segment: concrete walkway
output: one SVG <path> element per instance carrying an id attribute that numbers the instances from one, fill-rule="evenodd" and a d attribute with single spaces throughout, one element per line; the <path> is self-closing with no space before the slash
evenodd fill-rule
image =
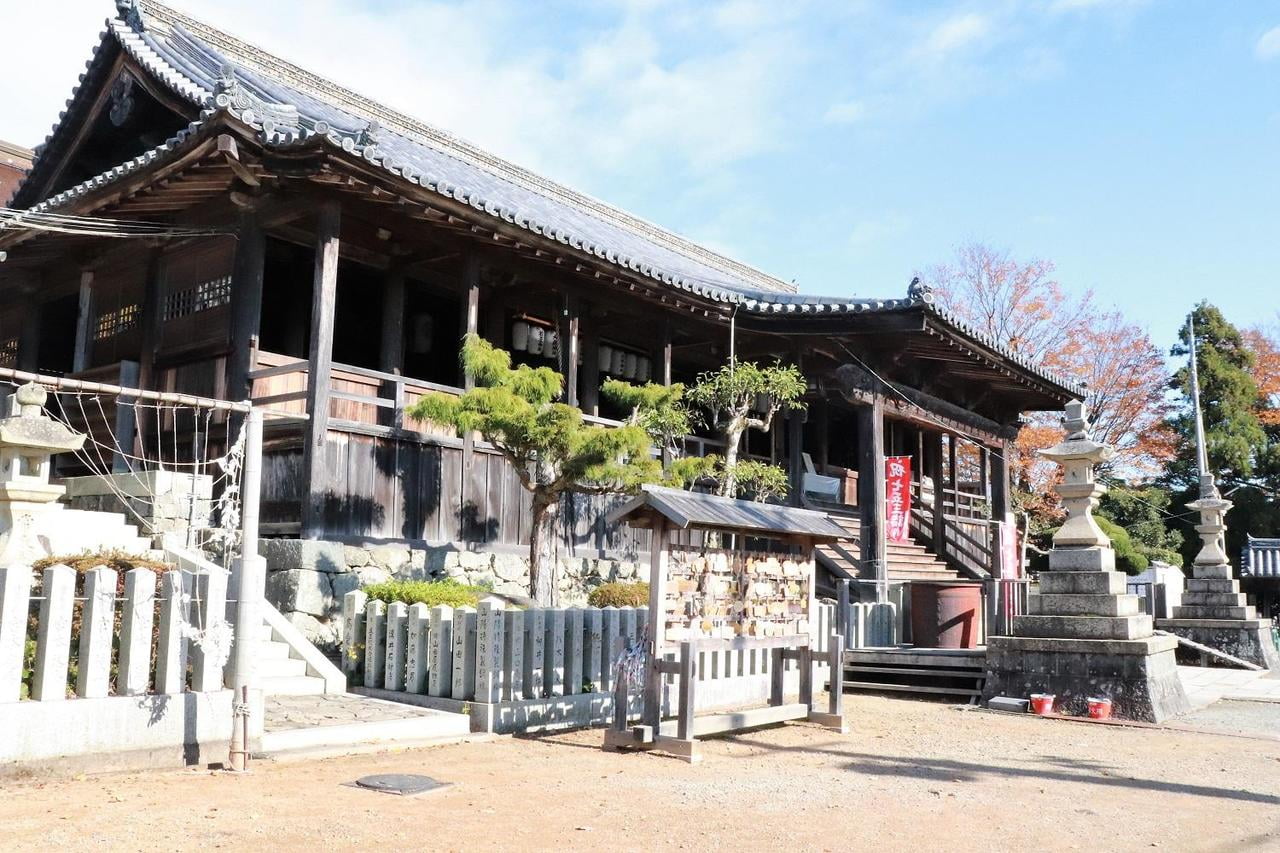
<path id="1" fill-rule="evenodd" d="M 469 716 L 344 693 L 338 694 L 270 696 L 264 701 L 264 730 L 262 752 L 273 755 L 288 753 L 343 753 L 379 745 L 416 745 L 466 737 L 471 733 Z"/>
<path id="2" fill-rule="evenodd" d="M 1280 675 L 1273 673 L 1215 667 L 1179 666 L 1178 673 L 1194 709 L 1202 708 L 1221 700 L 1242 700 L 1280 703 Z"/>

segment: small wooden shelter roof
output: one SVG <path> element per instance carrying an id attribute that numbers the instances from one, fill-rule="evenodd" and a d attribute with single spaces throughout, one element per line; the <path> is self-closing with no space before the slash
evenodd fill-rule
<path id="1" fill-rule="evenodd" d="M 682 529 L 709 529 L 780 538 L 804 537 L 820 542 L 828 542 L 847 537 L 847 532 L 823 512 L 729 498 L 646 484 L 638 495 L 609 513 L 608 522 L 613 523 L 625 521 L 635 526 L 651 526 L 654 516 L 660 516 L 676 527 Z"/>

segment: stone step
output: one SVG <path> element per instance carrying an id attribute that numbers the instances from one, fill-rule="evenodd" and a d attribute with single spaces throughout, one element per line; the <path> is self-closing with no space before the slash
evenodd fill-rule
<path id="1" fill-rule="evenodd" d="M 307 675 L 307 667 L 305 661 L 285 656 L 286 657 L 260 658 L 255 663 L 258 675 L 264 680 L 283 678 L 288 678 Z"/>
<path id="2" fill-rule="evenodd" d="M 1222 564 L 1224 565 L 1204 566 L 1193 566 L 1192 571 L 1194 579 L 1230 579 L 1234 577 L 1231 565 Z"/>
<path id="3" fill-rule="evenodd" d="M 1256 618 L 1256 608 L 1252 606 L 1174 606 L 1174 619 L 1207 619 L 1230 620 L 1243 620 Z"/>
<path id="4" fill-rule="evenodd" d="M 1086 640 L 1121 640 L 1138 639 L 1150 636 L 1153 629 L 1153 619 L 1150 615 L 1141 614 L 1126 616 L 1075 616 L 1053 615 L 1024 615 L 1015 617 L 1013 634 L 1018 637 L 1079 639 Z"/>
<path id="5" fill-rule="evenodd" d="M 259 641 L 255 649 L 255 654 L 259 660 L 276 660 L 290 657 L 290 649 L 287 644 L 267 639 Z"/>
<path id="6" fill-rule="evenodd" d="M 1099 571 L 1095 570 L 1077 571 L 1051 570 L 1039 573 L 1039 585 L 1041 594 L 1094 595 L 1117 595 L 1126 593 L 1126 575 L 1116 571 Z"/>
<path id="7" fill-rule="evenodd" d="M 1243 607 L 1249 604 L 1245 593 L 1231 591 L 1233 592 L 1184 592 L 1181 601 L 1181 606 L 1230 606 Z"/>
<path id="8" fill-rule="evenodd" d="M 263 678 L 261 684 L 265 696 L 290 695 L 319 695 L 325 692 L 325 681 L 318 677 L 306 675 L 294 675 L 281 677 Z"/>
<path id="9" fill-rule="evenodd" d="M 1028 596 L 1028 613 L 1034 615 L 1051 615 L 1072 616 L 1076 615 L 1099 616 L 1127 616 L 1139 614 L 1139 600 L 1137 595 L 1087 594 L 1033 594 Z"/>
<path id="10" fill-rule="evenodd" d="M 1239 582 L 1233 579 L 1215 578 L 1190 578 L 1185 581 L 1187 593 L 1232 593 L 1239 592 Z"/>

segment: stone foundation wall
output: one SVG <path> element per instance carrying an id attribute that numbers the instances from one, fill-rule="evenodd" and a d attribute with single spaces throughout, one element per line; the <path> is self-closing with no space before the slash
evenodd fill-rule
<path id="1" fill-rule="evenodd" d="M 313 644 L 334 652 L 342 640 L 341 602 L 345 594 L 369 584 L 395 580 L 435 580 L 451 578 L 470 584 L 490 586 L 497 595 L 529 596 L 528 556 L 508 552 L 465 551 L 449 546 L 414 548 L 405 543 L 351 545 L 335 542 L 269 538 L 260 542 L 260 552 L 267 562 L 267 597 Z M 561 559 L 559 575 L 562 606 L 583 605 L 591 588 L 610 581 L 647 580 L 648 568 L 633 561 L 575 557 Z"/>

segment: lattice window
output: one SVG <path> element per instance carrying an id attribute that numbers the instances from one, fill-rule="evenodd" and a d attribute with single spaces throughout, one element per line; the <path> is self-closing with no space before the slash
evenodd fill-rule
<path id="1" fill-rule="evenodd" d="M 122 334 L 136 327 L 139 320 L 139 305 L 135 303 L 105 312 L 98 316 L 94 335 L 95 340 L 102 341 Z"/>
<path id="2" fill-rule="evenodd" d="M 11 368 L 16 365 L 19 339 L 15 338 L 8 339 L 0 341 L 0 367 L 7 367 Z"/>
<path id="3" fill-rule="evenodd" d="M 200 282 L 190 287 L 172 291 L 166 295 L 163 314 L 163 319 L 168 320 L 192 315 L 207 310 L 228 304 L 231 299 L 231 276 L 225 276 Z"/>

